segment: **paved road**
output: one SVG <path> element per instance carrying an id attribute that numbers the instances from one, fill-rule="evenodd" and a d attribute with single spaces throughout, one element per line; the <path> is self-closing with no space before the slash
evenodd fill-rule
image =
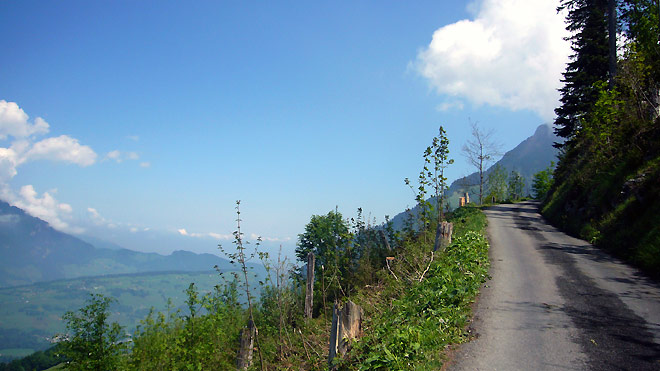
<path id="1" fill-rule="evenodd" d="M 484 287 L 476 307 L 475 319 L 471 327 L 477 338 L 458 349 L 449 370 L 660 370 L 660 285 L 647 280 L 635 270 L 584 242 L 566 235 L 549 226 L 538 213 L 536 204 L 530 202 L 513 205 L 496 206 L 487 210 L 489 239 L 491 243 L 491 279 Z"/>

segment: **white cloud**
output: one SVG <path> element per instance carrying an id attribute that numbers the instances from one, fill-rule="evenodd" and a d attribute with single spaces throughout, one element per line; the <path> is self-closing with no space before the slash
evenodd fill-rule
<path id="1" fill-rule="evenodd" d="M 126 137 L 128 139 L 134 141 L 139 141 L 139 136 L 135 135 L 130 135 Z"/>
<path id="2" fill-rule="evenodd" d="M 114 150 L 109 152 L 105 155 L 104 160 L 112 160 L 118 163 L 120 163 L 126 160 L 130 160 L 134 161 L 139 159 L 139 154 L 135 152 L 123 152 L 118 150 Z"/>
<path id="3" fill-rule="evenodd" d="M 250 236 L 251 239 L 256 241 L 260 236 L 261 238 L 262 241 L 275 242 L 284 242 L 289 241 L 292 239 L 289 237 L 266 237 L 257 235 L 257 234 L 252 233 Z"/>
<path id="4" fill-rule="evenodd" d="M 139 165 L 141 166 L 139 167 L 146 168 L 150 167 L 151 163 L 150 165 L 150 162 L 141 162 Z"/>
<path id="5" fill-rule="evenodd" d="M 211 232 L 209 232 L 208 235 L 209 237 L 222 240 L 231 240 L 235 237 L 233 235 L 229 234 L 222 234 Z"/>
<path id="6" fill-rule="evenodd" d="M 463 20 L 440 28 L 434 32 L 431 43 L 418 54 L 414 67 L 431 85 L 439 94 L 464 98 L 477 105 L 486 104 L 517 110 L 527 109 L 535 112 L 546 121 L 554 118 L 554 109 L 558 104 L 561 73 L 563 72 L 570 53 L 570 44 L 563 38 L 569 35 L 565 29 L 564 15 L 556 12 L 557 0 L 485 0 L 471 3 L 472 10 L 479 8 L 474 20 Z M 454 107 L 440 105 L 449 109 Z"/>
<path id="7" fill-rule="evenodd" d="M 46 138 L 35 143 L 35 136 L 49 133 L 49 124 L 38 116 L 31 124 L 27 114 L 19 107 L 17 103 L 0 100 L 0 141 L 12 137 L 11 142 L 8 148 L 0 148 L 0 197 L 11 204 L 24 210 L 31 215 L 43 219 L 56 229 L 71 233 L 82 233 L 84 229 L 70 225 L 68 221 L 72 219 L 73 208 L 69 204 L 58 202 L 53 195 L 54 191 L 49 191 L 39 195 L 32 185 L 23 185 L 17 193 L 9 185 L 10 180 L 17 175 L 19 167 L 25 162 L 42 159 L 72 163 L 85 167 L 95 163 L 97 155 L 89 146 L 79 144 L 77 139 L 64 135 L 57 137 Z"/>
<path id="8" fill-rule="evenodd" d="M 121 162 L 121 152 L 117 150 L 113 150 L 113 151 L 107 153 L 105 157 L 107 159 L 116 160 L 114 161 Z"/>
<path id="9" fill-rule="evenodd" d="M 10 202 L 15 206 L 21 208 L 31 215 L 39 218 L 49 223 L 52 227 L 66 232 L 79 234 L 85 231 L 81 228 L 72 226 L 64 219 L 70 219 L 72 211 L 72 207 L 68 204 L 58 202 L 51 193 L 55 193 L 57 191 L 44 192 L 40 197 L 32 185 L 26 185 L 21 188 L 17 195 L 12 193 Z"/>
<path id="10" fill-rule="evenodd" d="M 17 174 L 17 168 L 19 160 L 18 155 L 12 148 L 0 148 L 0 184 L 5 184 L 12 178 Z"/>
<path id="11" fill-rule="evenodd" d="M 462 101 L 456 100 L 450 100 L 442 103 L 437 106 L 436 109 L 441 112 L 450 111 L 448 110 L 454 109 L 461 110 L 464 108 L 464 104 Z"/>
<path id="12" fill-rule="evenodd" d="M 89 146 L 79 144 L 78 140 L 65 135 L 57 137 L 48 138 L 35 143 L 25 156 L 27 160 L 46 159 L 73 163 L 84 167 L 89 166 L 95 163 L 97 155 Z"/>
<path id="13" fill-rule="evenodd" d="M 9 136 L 16 138 L 24 138 L 34 134 L 44 134 L 49 132 L 49 124 L 40 117 L 37 117 L 32 125 L 28 122 L 29 116 L 14 102 L 8 102 L 4 100 L 0 100 L 0 139 L 5 139 Z"/>
<path id="14" fill-rule="evenodd" d="M 103 217 L 100 214 L 95 208 L 88 207 L 87 210 L 90 216 L 90 218 L 95 225 L 99 226 L 108 224 L 108 221 Z"/>
<path id="15" fill-rule="evenodd" d="M 231 240 L 235 237 L 234 236 L 230 234 L 222 234 L 214 232 L 202 233 L 190 233 L 184 228 L 182 228 L 177 230 L 177 231 L 180 235 L 185 236 L 199 238 L 210 238 L 224 240 Z"/>

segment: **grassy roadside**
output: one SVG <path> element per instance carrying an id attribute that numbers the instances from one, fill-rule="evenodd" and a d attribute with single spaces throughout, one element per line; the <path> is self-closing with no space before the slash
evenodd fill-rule
<path id="1" fill-rule="evenodd" d="M 430 231 L 404 246 L 394 261 L 405 262 L 395 266 L 379 288 L 366 289 L 359 293 L 353 300 L 365 309 L 364 336 L 356 342 L 347 357 L 339 362 L 339 368 L 347 370 L 376 370 L 380 369 L 415 370 L 439 369 L 445 358 L 444 353 L 449 345 L 465 342 L 468 338 L 464 329 L 471 315 L 471 305 L 486 279 L 489 265 L 488 256 L 488 243 L 485 237 L 486 217 L 478 207 L 467 206 L 456 210 L 449 218 L 454 224 L 454 239 L 444 252 L 435 254 L 431 262 L 432 239 Z"/>
<path id="2" fill-rule="evenodd" d="M 432 254 L 435 227 L 430 225 L 428 230 L 401 238 L 391 252 L 394 258 L 389 269 L 385 268 L 374 271 L 373 283 L 362 285 L 344 300 L 351 300 L 364 309 L 363 336 L 352 344 L 352 348 L 343 359 L 337 359 L 337 370 L 422 370 L 439 369 L 446 358 L 445 353 L 449 346 L 467 341 L 466 325 L 471 315 L 471 306 L 482 284 L 486 280 L 488 268 L 488 243 L 485 237 L 486 217 L 478 207 L 461 207 L 447 216 L 454 225 L 453 243 L 444 250 Z M 169 369 L 182 369 L 197 366 L 193 369 L 232 369 L 238 344 L 238 332 L 245 320 L 240 307 L 220 300 L 216 302 L 209 298 L 209 302 L 203 301 L 204 306 L 216 308 L 207 314 L 193 318 L 186 310 L 171 317 L 148 318 L 142 322 L 144 327 L 140 334 L 134 334 L 132 350 L 118 358 L 118 369 L 158 369 L 157 364 Z M 259 330 L 264 369 L 269 370 L 301 369 L 308 370 L 327 370 L 328 339 L 331 315 L 321 312 L 315 318 L 304 320 L 301 313 L 300 290 L 297 286 L 292 289 L 282 289 L 278 295 L 274 288 L 261 295 L 256 318 Z M 256 353 L 250 370 L 262 369 Z M 194 349 L 194 356 L 187 353 L 188 349 Z"/>

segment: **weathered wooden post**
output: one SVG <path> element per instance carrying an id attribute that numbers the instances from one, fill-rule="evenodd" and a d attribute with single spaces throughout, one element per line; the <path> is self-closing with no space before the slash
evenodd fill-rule
<path id="1" fill-rule="evenodd" d="M 338 304 L 339 303 L 335 302 L 333 310 L 333 314 L 330 334 L 329 339 L 329 345 L 328 364 L 330 369 L 332 369 L 332 360 L 336 357 L 338 345 L 339 333 L 339 309 Z"/>
<path id="2" fill-rule="evenodd" d="M 252 320 L 248 321 L 248 326 L 242 329 L 240 335 L 240 342 L 239 351 L 237 359 L 237 369 L 242 370 L 247 370 L 251 366 L 253 358 L 254 342 L 255 337 L 256 333 L 256 328 Z"/>
<path id="3" fill-rule="evenodd" d="M 385 246 L 388 251 L 391 251 L 391 247 L 385 234 L 383 230 L 381 228 L 379 231 L 379 234 L 381 238 L 384 242 Z"/>
<path id="4" fill-rule="evenodd" d="M 312 318 L 313 312 L 313 302 L 314 280 L 315 258 L 313 253 L 309 251 L 307 258 L 307 287 L 305 299 L 305 306 L 304 310 L 305 318 Z"/>
<path id="5" fill-rule="evenodd" d="M 335 303 L 333 318 L 330 336 L 330 344 L 328 362 L 330 368 L 332 368 L 332 362 L 337 354 L 344 356 L 350 347 L 350 341 L 356 338 L 360 335 L 362 323 L 362 308 L 351 301 L 348 301 L 341 310 Z"/>
<path id="6" fill-rule="evenodd" d="M 340 323 L 340 338 L 338 346 L 338 354 L 345 355 L 350 346 L 350 341 L 356 338 L 360 335 L 362 322 L 362 308 L 351 301 L 348 301 L 341 310 Z"/>
<path id="7" fill-rule="evenodd" d="M 442 244 L 443 248 L 451 244 L 452 239 L 453 227 L 453 223 L 451 223 L 443 221 L 442 224 L 441 230 Z"/>

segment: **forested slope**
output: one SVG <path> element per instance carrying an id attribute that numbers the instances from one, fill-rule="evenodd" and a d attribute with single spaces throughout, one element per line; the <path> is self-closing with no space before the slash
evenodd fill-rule
<path id="1" fill-rule="evenodd" d="M 656 1 L 630 0 L 617 2 L 616 12 L 607 8 L 607 1 L 594 2 L 573 0 L 561 2 L 569 10 L 568 27 L 575 32 L 572 40 L 575 54 L 564 75 L 565 87 L 562 91 L 562 105 L 557 109 L 556 132 L 567 139 L 554 174 L 555 182 L 543 205 L 543 214 L 552 222 L 569 232 L 608 250 L 640 267 L 653 276 L 660 277 L 660 161 L 660 122 L 659 118 L 660 60 L 658 6 Z M 620 51 L 616 64 L 608 69 L 608 58 L 612 52 L 609 44 L 607 24 L 610 18 L 618 14 L 619 30 L 626 35 L 627 43 L 618 47 Z"/>

